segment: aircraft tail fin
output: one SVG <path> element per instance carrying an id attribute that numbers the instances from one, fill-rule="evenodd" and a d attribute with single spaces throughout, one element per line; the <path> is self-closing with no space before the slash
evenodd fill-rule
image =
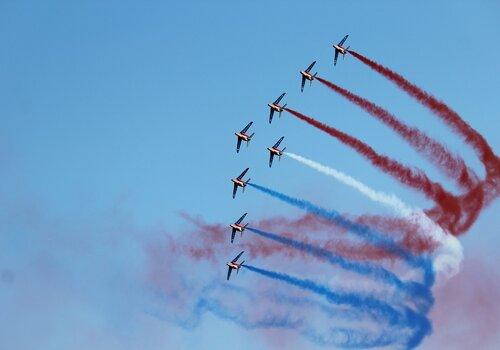
<path id="1" fill-rule="evenodd" d="M 281 159 L 281 157 L 286 149 L 286 147 L 284 147 L 281 151 L 280 155 L 279 156 L 279 162 Z"/>
<path id="2" fill-rule="evenodd" d="M 286 103 L 281 107 L 281 111 L 279 113 L 279 118 L 281 115 L 282 111 L 286 108 L 287 104 Z"/>
<path id="3" fill-rule="evenodd" d="M 249 135 L 249 140 L 253 137 L 255 133 L 251 133 L 253 134 Z"/>
<path id="4" fill-rule="evenodd" d="M 243 265 L 244 267 L 244 264 L 245 260 L 243 260 L 239 266 L 241 267 L 237 269 L 237 274 L 239 270 Z"/>

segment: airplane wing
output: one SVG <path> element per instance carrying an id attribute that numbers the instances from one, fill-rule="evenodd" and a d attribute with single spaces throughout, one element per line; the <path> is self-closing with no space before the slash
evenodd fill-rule
<path id="1" fill-rule="evenodd" d="M 246 217 L 247 213 L 243 214 L 236 222 L 236 224 L 240 224 L 245 217 Z"/>
<path id="2" fill-rule="evenodd" d="M 233 197 L 234 199 L 237 191 L 237 187 L 238 187 L 235 183 L 233 186 Z"/>
<path id="3" fill-rule="evenodd" d="M 278 104 L 285 95 L 287 93 L 283 93 L 275 100 L 274 104 Z"/>
<path id="4" fill-rule="evenodd" d="M 233 228 L 232 231 L 231 238 L 231 242 L 232 244 L 235 236 L 235 234 L 236 230 Z"/>
<path id="5" fill-rule="evenodd" d="M 335 50 L 334 62 L 334 66 L 336 65 L 338 58 L 339 51 L 336 49 Z"/>
<path id="6" fill-rule="evenodd" d="M 274 109 L 270 108 L 269 123 L 271 124 L 274 113 Z"/>
<path id="7" fill-rule="evenodd" d="M 232 270 L 232 268 L 230 267 L 228 267 L 227 280 L 229 280 Z"/>
<path id="8" fill-rule="evenodd" d="M 237 153 L 239 152 L 242 140 L 239 136 L 237 139 Z"/>
<path id="9" fill-rule="evenodd" d="M 241 130 L 241 133 L 246 133 L 250 127 L 253 123 L 253 121 L 251 122 L 246 126 L 245 127 L 245 128 Z"/>
<path id="10" fill-rule="evenodd" d="M 345 37 L 339 42 L 338 46 L 342 46 L 348 37 L 350 35 L 345 35 Z"/>
<path id="11" fill-rule="evenodd" d="M 305 83 L 305 79 L 306 80 L 304 76 L 302 76 L 301 87 L 301 92 L 303 92 L 304 87 Z"/>
<path id="12" fill-rule="evenodd" d="M 305 72 L 309 72 L 315 64 L 317 62 L 315 61 L 311 63 L 305 71 Z"/>
<path id="13" fill-rule="evenodd" d="M 272 165 L 273 160 L 274 156 L 274 153 L 270 152 L 269 165 L 270 168 Z"/>
<path id="14" fill-rule="evenodd" d="M 246 172 L 250 169 L 248 168 L 246 168 L 237 178 L 237 179 L 241 179 L 245 176 Z"/>
<path id="15" fill-rule="evenodd" d="M 234 262 L 232 263 L 236 262 L 239 258 L 244 252 L 245 251 L 242 251 L 230 262 Z"/>
<path id="16" fill-rule="evenodd" d="M 277 148 L 280 144 L 284 138 L 285 137 L 281 137 L 275 144 L 273 147 L 273 148 Z"/>

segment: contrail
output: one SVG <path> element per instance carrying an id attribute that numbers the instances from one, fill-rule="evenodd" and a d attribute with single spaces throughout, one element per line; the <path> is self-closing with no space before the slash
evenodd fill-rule
<path id="1" fill-rule="evenodd" d="M 443 277 L 448 278 L 458 273 L 463 259 L 463 250 L 459 241 L 453 236 L 447 234 L 437 225 L 420 209 L 416 208 L 412 208 L 394 195 L 374 190 L 354 178 L 335 169 L 326 166 L 314 161 L 290 152 L 283 153 L 301 163 L 302 163 L 355 189 L 373 201 L 380 203 L 390 208 L 400 215 L 406 218 L 411 222 L 415 222 L 421 229 L 419 233 L 441 244 L 434 253 L 434 268 Z"/>
<path id="2" fill-rule="evenodd" d="M 389 112 L 376 104 L 337 85 L 327 80 L 317 76 L 316 79 L 329 88 L 364 110 L 369 114 L 376 118 L 389 127 L 398 134 L 416 150 L 422 154 L 447 176 L 452 178 L 462 187 L 469 190 L 477 184 L 478 178 L 476 174 L 470 169 L 466 165 L 463 159 L 456 155 L 451 153 L 446 147 L 423 132 L 416 128 L 413 128 L 405 124 Z"/>
<path id="3" fill-rule="evenodd" d="M 419 345 L 424 337 L 431 333 L 431 325 L 429 320 L 423 315 L 415 312 L 407 307 L 403 307 L 403 312 L 399 312 L 396 308 L 373 297 L 354 293 L 341 293 L 330 290 L 327 286 L 318 284 L 311 280 L 298 278 L 287 274 L 259 268 L 249 265 L 242 265 L 247 269 L 269 278 L 284 282 L 292 285 L 304 290 L 307 290 L 324 297 L 331 303 L 338 305 L 347 305 L 361 310 L 369 315 L 376 321 L 383 319 L 391 325 L 398 328 L 405 326 L 416 331 L 406 342 L 407 348 L 413 348 Z M 382 346 L 379 344 L 371 344 L 372 348 Z"/>
<path id="4" fill-rule="evenodd" d="M 332 177 L 344 184 L 353 188 L 372 200 L 382 204 L 390 208 L 402 216 L 409 216 L 414 210 L 393 194 L 388 194 L 374 190 L 357 180 L 342 172 L 291 152 L 286 152 L 285 155 L 322 173 Z"/>

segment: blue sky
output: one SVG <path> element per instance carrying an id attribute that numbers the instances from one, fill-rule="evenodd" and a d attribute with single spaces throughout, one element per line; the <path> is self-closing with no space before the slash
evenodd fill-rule
<path id="1" fill-rule="evenodd" d="M 319 74 L 390 109 L 408 123 L 420 127 L 460 154 L 482 175 L 481 164 L 469 149 L 430 113 L 350 56 L 333 68 L 331 44 L 349 32 L 349 45 L 399 72 L 450 104 L 498 150 L 500 145 L 499 120 L 500 53 L 498 15 L 500 5 L 493 1 L 424 1 L 405 3 L 398 1 L 360 2 L 347 1 L 289 2 L 177 2 L 87 1 L 83 4 L 63 1 L 5 1 L 0 2 L 0 98 L 2 126 L 0 130 L 0 209 L 2 213 L 0 270 L 15 277 L 13 283 L 1 285 L 0 299 L 9 303 L 10 318 L 0 317 L 0 341 L 13 348 L 74 349 L 93 347 L 99 349 L 130 348 L 165 349 L 167 340 L 182 348 L 197 346 L 228 348 L 227 342 L 244 349 L 256 349 L 263 345 L 248 332 L 208 315 L 201 326 L 191 333 L 148 319 L 130 302 L 141 296 L 111 302 L 113 292 L 135 285 L 144 256 L 136 246 L 137 232 L 165 228 L 174 236 L 187 227 L 178 215 L 179 210 L 201 215 L 210 222 L 228 222 L 247 210 L 256 218 L 278 214 L 293 215 L 299 213 L 252 190 L 232 201 L 230 179 L 248 166 L 253 181 L 354 214 L 382 212 L 375 204 L 286 158 L 269 170 L 265 148 L 284 135 L 287 149 L 340 169 L 378 189 L 397 194 L 412 204 L 427 207 L 432 203 L 370 166 L 365 160 L 336 141 L 285 114 L 268 126 L 266 104 L 286 90 L 288 106 L 314 116 L 367 142 L 377 150 L 420 167 L 452 190 L 457 190 L 398 137 L 359 110 L 315 82 L 301 94 L 298 71 L 316 59 Z M 498 203 L 485 210 L 471 231 L 462 237 L 466 256 L 480 254 L 488 264 L 499 260 L 493 241 L 498 225 Z M 77 249 L 75 256 L 111 239 L 117 254 L 102 253 L 96 262 L 72 257 L 71 249 Z M 234 133 L 252 120 L 255 137 L 249 147 L 236 154 Z M 80 343 L 68 340 L 69 328 L 95 327 L 95 339 Z M 44 297 L 31 308 L 21 296 L 39 288 Z M 44 265 L 57 272 L 57 287 L 47 284 Z M 85 286 L 92 276 L 100 277 L 95 289 Z M 66 299 L 68 313 L 56 307 L 64 295 Z M 33 341 L 19 338 L 26 328 L 33 335 Z M 139 321 L 130 325 L 123 321 L 122 313 Z M 61 245 L 69 249 L 51 253 Z M 97 261 L 111 268 L 106 272 Z"/>

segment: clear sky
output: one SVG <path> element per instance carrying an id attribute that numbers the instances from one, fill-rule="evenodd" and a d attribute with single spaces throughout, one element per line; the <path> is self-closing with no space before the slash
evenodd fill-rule
<path id="1" fill-rule="evenodd" d="M 398 71 L 448 103 L 488 140 L 494 150 L 500 150 L 499 118 L 500 66 L 500 4 L 495 1 L 316 1 L 252 1 L 87 1 L 83 2 L 4 0 L 0 2 L 0 237 L 0 305 L 0 349 L 116 349 L 225 348 L 257 349 L 268 344 L 254 334 L 208 314 L 200 326 L 190 332 L 144 315 L 139 291 L 145 254 L 137 242 L 140 234 L 149 243 L 161 229 L 176 237 L 187 230 L 186 223 L 177 215 L 181 211 L 202 215 L 206 221 L 227 223 L 246 210 L 255 218 L 299 213 L 251 189 L 233 201 L 229 179 L 250 166 L 249 176 L 257 182 L 350 214 L 376 213 L 382 210 L 358 194 L 286 158 L 268 169 L 266 148 L 282 136 L 287 149 L 340 169 L 375 188 L 394 193 L 416 206 L 430 207 L 432 203 L 371 166 L 367 161 L 335 140 L 285 114 L 269 126 L 267 104 L 285 90 L 287 104 L 366 141 L 378 151 L 420 167 L 451 190 L 457 189 L 395 134 L 316 82 L 300 94 L 299 71 L 316 59 L 319 74 L 390 109 L 410 125 L 416 125 L 457 152 L 482 176 L 483 168 L 471 150 L 432 114 L 349 55 L 333 69 L 331 44 L 348 32 L 351 47 Z M 488 207 L 470 231 L 461 237 L 467 261 L 477 259 L 488 268 L 497 262 L 498 202 Z M 234 133 L 250 121 L 254 121 L 255 140 L 236 155 Z M 438 340 L 426 339 L 423 348 L 437 348 L 446 337 L 435 328 Z M 185 272 L 196 275 L 197 271 L 187 267 Z"/>

